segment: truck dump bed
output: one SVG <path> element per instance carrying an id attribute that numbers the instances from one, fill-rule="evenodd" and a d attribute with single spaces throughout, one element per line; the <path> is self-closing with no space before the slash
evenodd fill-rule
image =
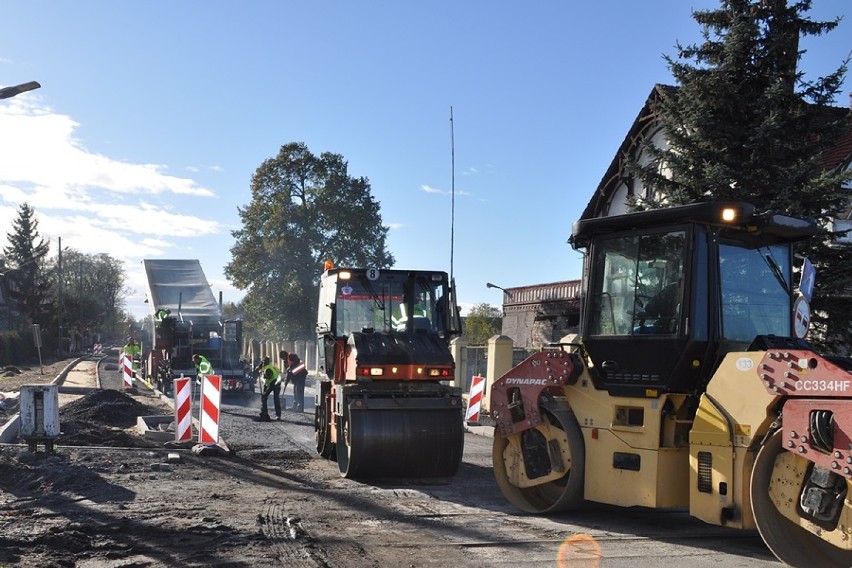
<path id="1" fill-rule="evenodd" d="M 148 305 L 153 316 L 159 309 L 167 309 L 171 311 L 171 315 L 178 320 L 189 320 L 195 323 L 220 321 L 221 315 L 219 306 L 202 269 L 198 259 L 144 259 L 143 264 L 146 275 Z"/>

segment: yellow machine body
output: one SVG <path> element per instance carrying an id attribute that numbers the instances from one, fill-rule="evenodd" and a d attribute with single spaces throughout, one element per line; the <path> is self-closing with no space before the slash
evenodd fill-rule
<path id="1" fill-rule="evenodd" d="M 688 508 L 691 515 L 707 523 L 740 529 L 757 529 L 772 552 L 790 566 L 852 567 L 852 359 L 819 355 L 793 324 L 804 319 L 793 293 L 793 243 L 813 236 L 814 224 L 782 215 L 758 213 L 752 205 L 733 202 L 708 202 L 576 222 L 571 243 L 586 250 L 580 332 L 577 342 L 547 346 L 497 379 L 491 389 L 490 409 L 496 422 L 493 451 L 494 476 L 505 497 L 517 508 L 532 513 L 557 513 L 591 502 L 627 507 Z"/>

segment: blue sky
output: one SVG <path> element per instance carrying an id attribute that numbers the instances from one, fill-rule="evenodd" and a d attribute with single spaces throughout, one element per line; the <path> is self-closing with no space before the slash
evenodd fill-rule
<path id="1" fill-rule="evenodd" d="M 655 83 L 673 83 L 662 56 L 701 37 L 690 10 L 718 7 L 718 1 L 629 0 L 507 2 L 501 1 L 368 2 L 288 1 L 82 1 L 5 0 L 0 21 L 0 87 L 38 80 L 42 89 L 0 101 L 0 224 L 3 244 L 22 201 L 35 208 L 41 234 L 51 239 L 54 255 L 57 243 L 89 253 L 107 253 L 126 262 L 130 295 L 126 306 L 135 317 L 145 316 L 142 258 L 199 258 L 216 296 L 237 302 L 243 295 L 224 278 L 223 267 L 230 261 L 231 231 L 241 226 L 237 209 L 250 203 L 250 176 L 285 143 L 301 141 L 314 153 L 334 152 L 348 160 L 350 176 L 368 178 L 389 232 L 388 245 L 400 268 L 441 269 L 454 272 L 462 305 L 502 304 L 502 292 L 486 288 L 485 282 L 511 287 L 581 278 L 581 257 L 566 244 L 573 223 L 582 211 Z M 812 19 L 847 17 L 833 33 L 806 41 L 800 69 L 812 78 L 834 70 L 852 50 L 852 10 L 847 0 L 815 0 Z M 451 106 L 454 115 L 455 175 L 454 239 L 451 246 Z M 852 83 L 848 78 L 836 105 L 847 106 Z"/>

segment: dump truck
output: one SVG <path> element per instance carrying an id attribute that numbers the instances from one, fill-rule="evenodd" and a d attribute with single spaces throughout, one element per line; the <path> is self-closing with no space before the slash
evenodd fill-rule
<path id="1" fill-rule="evenodd" d="M 152 347 L 144 358 L 143 369 L 144 379 L 164 392 L 170 392 L 175 378 L 197 376 L 191 357 L 196 353 L 210 360 L 215 374 L 222 377 L 222 392 L 254 391 L 256 378 L 246 371 L 240 357 L 242 346 L 242 323 L 239 319 L 223 321 L 221 292 L 217 303 L 198 259 L 144 259 L 143 264 L 146 277 L 146 288 Z"/>
<path id="2" fill-rule="evenodd" d="M 434 477 L 455 475 L 462 458 L 464 433 L 461 389 L 447 384 L 454 379 L 455 365 L 449 346 L 450 340 L 461 333 L 461 323 L 453 286 L 445 271 L 329 268 L 321 275 L 319 297 L 317 332 L 320 369 L 324 374 L 318 385 L 315 408 L 316 449 L 321 456 L 337 461 L 341 475 L 348 478 L 385 477 Z"/>
<path id="3" fill-rule="evenodd" d="M 496 481 L 507 500 L 520 510 L 538 514 L 570 510 L 590 502 L 629 507 L 688 508 L 691 515 L 710 524 L 758 531 L 774 555 L 791 566 L 849 567 L 852 563 L 852 376 L 849 358 L 821 355 L 806 341 L 808 310 L 794 284 L 793 244 L 813 237 L 817 226 L 808 220 L 757 211 L 751 204 L 736 202 L 710 202 L 576 221 L 570 243 L 585 253 L 580 336 L 540 350 L 496 380 L 490 393 L 490 410 L 495 421 L 493 464 Z"/>

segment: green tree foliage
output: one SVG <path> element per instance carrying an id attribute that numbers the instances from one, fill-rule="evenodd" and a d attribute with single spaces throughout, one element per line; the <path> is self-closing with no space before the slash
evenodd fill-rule
<path id="1" fill-rule="evenodd" d="M 678 58 L 666 57 L 678 87 L 659 87 L 652 107 L 669 145 L 660 148 L 646 139 L 641 158 L 628 164 L 628 170 L 650 190 L 632 203 L 637 210 L 719 198 L 749 201 L 762 210 L 812 217 L 822 222 L 823 235 L 809 244 L 805 252 L 820 270 L 814 304 L 814 321 L 826 348 L 838 348 L 832 338 L 848 339 L 852 302 L 841 294 L 852 270 L 852 257 L 848 246 L 829 245 L 838 234 L 831 233 L 830 219 L 848 206 L 849 192 L 841 187 L 850 174 L 826 168 L 824 157 L 851 125 L 849 109 L 831 107 L 846 74 L 848 58 L 830 75 L 807 82 L 797 68 L 801 55 L 798 38 L 830 32 L 840 21 L 816 22 L 805 17 L 811 6 L 810 0 L 789 3 L 785 0 L 723 0 L 719 9 L 693 12 L 693 17 L 702 27 L 704 41 L 697 45 L 677 46 Z M 842 322 L 843 329 L 829 329 L 829 321 Z"/>
<path id="2" fill-rule="evenodd" d="M 120 260 L 104 253 L 93 255 L 85 254 L 72 248 L 65 248 L 62 252 L 61 267 L 57 256 L 51 266 L 52 271 L 56 274 L 58 285 L 53 288 L 55 295 L 54 303 L 61 307 L 63 322 L 68 329 L 75 331 L 84 337 L 96 332 L 122 332 L 127 325 L 123 311 L 124 299 L 128 291 L 126 287 L 126 276 Z"/>
<path id="3" fill-rule="evenodd" d="M 11 269 L 8 275 L 14 283 L 16 291 L 13 297 L 26 321 L 18 322 L 23 326 L 38 322 L 45 329 L 55 321 L 53 317 L 54 311 L 51 304 L 52 292 L 51 281 L 47 256 L 49 249 L 49 241 L 42 240 L 38 231 L 38 221 L 35 216 L 35 211 L 25 203 L 20 206 L 18 217 L 13 222 L 13 231 L 6 234 L 9 244 L 3 250 L 7 264 Z"/>
<path id="4" fill-rule="evenodd" d="M 242 306 L 266 336 L 284 339 L 299 339 L 313 336 L 316 317 L 319 278 L 325 259 L 331 259 L 338 266 L 372 266 L 385 269 L 393 265 L 395 259 L 386 249 L 387 228 L 382 225 L 379 203 L 372 197 L 369 181 L 365 178 L 354 178 L 349 175 L 347 162 L 339 155 L 326 152 L 317 157 L 302 143 L 293 142 L 282 146 L 277 156 L 263 161 L 251 180 L 252 201 L 247 207 L 238 209 L 244 227 L 231 233 L 237 241 L 231 249 L 232 259 L 224 271 L 234 285 L 246 292 Z"/>
<path id="5" fill-rule="evenodd" d="M 464 334 L 467 340 L 470 345 L 485 345 L 489 339 L 495 335 L 501 334 L 501 321 L 502 315 L 501 310 L 486 303 L 481 303 L 472 307 L 465 319 L 464 326 Z"/>

